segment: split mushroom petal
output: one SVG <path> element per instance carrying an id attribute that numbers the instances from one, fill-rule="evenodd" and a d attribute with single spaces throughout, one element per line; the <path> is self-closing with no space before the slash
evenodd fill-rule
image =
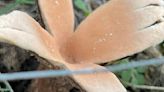
<path id="1" fill-rule="evenodd" d="M 26 13 L 19 11 L 14 11 L 6 15 L 0 16 L 0 40 L 2 40 L 5 42 L 7 42 L 18 46 L 25 49 L 30 50 L 36 53 L 42 57 L 43 57 L 49 60 L 60 61 L 61 61 L 61 59 L 60 55 L 58 51 L 59 51 L 58 46 L 52 36 L 46 31 L 42 28 L 41 27 L 37 22 L 28 15 Z"/>
<path id="2" fill-rule="evenodd" d="M 162 0 L 126 0 L 122 1 L 125 2 L 130 3 L 128 4 L 132 6 L 132 8 L 137 9 L 143 8 L 147 6 L 163 6 L 164 5 L 164 1 Z M 121 3 L 121 0 L 114 0 L 116 1 L 120 1 Z"/>
<path id="3" fill-rule="evenodd" d="M 77 75 L 72 75 L 73 77 L 79 84 L 80 85 L 88 92 L 126 92 L 126 90 L 122 85 L 115 75 L 113 73 L 109 72 L 104 72 L 106 73 L 95 73 L 91 74 Z M 66 64 L 67 67 L 71 70 L 89 69 L 105 69 L 104 67 L 94 64 Z"/>
<path id="4" fill-rule="evenodd" d="M 103 63 L 107 61 L 110 61 L 118 59 L 141 51 L 151 46 L 157 44 L 150 44 L 153 43 L 158 43 L 162 41 L 164 36 L 160 36 L 163 34 L 164 30 L 162 30 L 161 31 L 161 27 L 164 29 L 162 25 L 159 25 L 160 27 L 156 27 L 155 29 L 151 28 L 147 32 L 143 31 L 143 33 L 142 30 L 150 27 L 162 20 L 162 19 L 164 15 L 164 11 L 163 6 L 146 6 L 147 5 L 152 4 L 150 3 L 149 4 L 144 1 L 146 5 L 142 5 L 142 1 L 137 0 L 112 0 L 102 6 L 95 11 L 82 22 L 76 30 L 75 32 L 66 45 L 66 49 L 63 49 L 63 52 L 66 53 L 66 60 L 67 60 L 73 63 L 77 63 L 81 62 L 86 63 L 90 62 L 95 63 Z M 147 7 L 137 8 L 133 8 L 137 6 L 135 3 L 138 2 L 137 4 L 141 4 L 141 5 Z M 164 2 L 160 0 L 150 0 L 150 2 L 158 1 Z M 154 32 L 156 36 L 148 36 L 154 34 Z M 142 33 L 143 34 L 141 36 L 140 33 Z M 158 41 L 159 42 L 154 42 L 154 41 Z M 70 48 L 74 48 L 73 50 Z M 153 31 L 158 31 L 156 32 Z"/>
<path id="5" fill-rule="evenodd" d="M 38 0 L 38 3 L 41 11 L 41 15 L 48 30 L 50 30 L 50 31 L 53 35 L 55 39 L 59 42 L 59 44 L 63 42 L 65 40 L 72 34 L 74 27 L 74 18 L 73 9 L 72 0 Z"/>
<path id="6" fill-rule="evenodd" d="M 31 23 L 31 22 L 35 22 L 33 19 L 30 19 L 32 18 L 25 13 L 20 11 L 15 10 L 15 11 L 10 12 L 12 13 L 2 15 L 1 17 L 0 15 L 0 28 L 9 28 L 21 30 L 34 35 L 35 33 L 36 35 L 36 31 L 34 31 L 33 26 Z M 37 24 L 35 23 L 34 27 L 36 24 L 37 26 L 40 24 Z"/>
<path id="7" fill-rule="evenodd" d="M 6 42 L 12 44 L 13 44 L 22 48 L 28 50 L 32 51 L 43 57 L 48 58 L 46 59 L 51 59 L 53 58 L 44 46 L 43 46 L 41 41 L 35 36 L 28 33 L 24 32 L 23 31 L 10 28 L 0 28 L 0 41 L 2 42 Z"/>
<path id="8" fill-rule="evenodd" d="M 139 30 L 144 29 L 144 28 L 152 25 L 159 21 L 163 18 L 164 14 L 164 7 L 162 6 L 147 6 L 144 8 L 142 8 L 135 11 L 136 18 L 135 19 L 136 23 L 139 23 L 136 25 Z"/>
<path id="9" fill-rule="evenodd" d="M 138 40 L 140 40 L 140 42 L 135 46 L 137 46 L 141 45 L 141 44 L 139 44 L 141 43 L 145 43 L 146 44 L 142 44 L 144 46 L 145 47 L 153 46 L 160 43 L 164 40 L 164 22 L 162 21 L 163 22 L 159 22 L 159 23 L 152 26 L 144 29 L 137 33 L 135 34 L 138 35 Z M 144 39 L 144 40 L 143 40 L 142 36 L 143 38 L 144 36 Z M 147 41 L 143 41 L 145 40 L 146 40 Z"/>

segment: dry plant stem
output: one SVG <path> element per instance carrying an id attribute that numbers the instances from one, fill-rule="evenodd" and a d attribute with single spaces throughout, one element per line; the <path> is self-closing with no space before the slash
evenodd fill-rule
<path id="1" fill-rule="evenodd" d="M 8 88 L 4 89 L 3 90 L 0 86 L 0 92 L 3 91 L 1 92 L 6 92 L 11 91 L 9 92 L 14 92 L 12 88 L 8 82 L 9 81 L 2 81 L 6 86 Z"/>
<path id="2" fill-rule="evenodd" d="M 8 82 L 9 81 L 2 81 L 7 87 L 8 88 L 10 92 L 14 92 L 12 88 Z M 0 74 L 1 74 L 1 73 L 0 72 Z M 1 81 L 0 80 L 0 82 L 1 82 Z M 0 87 L 0 89 L 1 89 L 1 88 Z"/>
<path id="3" fill-rule="evenodd" d="M 10 92 L 14 92 L 12 88 L 8 82 L 7 81 L 3 81 L 10 91 Z"/>
<path id="4" fill-rule="evenodd" d="M 153 86 L 143 85 L 138 85 L 132 84 L 128 82 L 121 80 L 123 84 L 124 84 L 133 88 L 140 89 L 144 89 L 153 90 L 164 91 L 164 87 Z"/>

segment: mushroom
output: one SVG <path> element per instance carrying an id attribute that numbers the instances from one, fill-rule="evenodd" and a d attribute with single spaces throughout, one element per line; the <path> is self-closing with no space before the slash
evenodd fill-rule
<path id="1" fill-rule="evenodd" d="M 88 68 L 95 69 L 99 68 L 101 69 L 105 69 L 105 67 L 98 65 L 99 63 L 110 62 L 114 60 L 140 52 L 151 46 L 158 44 L 163 41 L 164 37 L 164 26 L 163 19 L 164 13 L 163 0 L 111 0 L 101 6 L 92 13 L 78 26 L 74 33 L 74 17 L 72 4 L 72 0 L 38 0 L 38 2 L 41 12 L 42 17 L 46 26 L 47 31 L 43 28 L 31 17 L 25 13 L 20 11 L 14 11 L 8 14 L 0 16 L 0 40 L 7 43 L 13 44 L 27 50 L 33 51 L 50 62 L 55 65 L 62 65 L 66 69 L 72 70 L 76 70 Z M 84 75 L 72 75 L 75 81 L 88 92 L 126 92 L 126 90 L 114 74 L 110 72 L 106 73 L 96 73 Z"/>

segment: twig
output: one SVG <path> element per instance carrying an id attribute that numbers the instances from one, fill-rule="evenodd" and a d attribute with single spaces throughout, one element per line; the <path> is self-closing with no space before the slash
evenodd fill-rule
<path id="1" fill-rule="evenodd" d="M 109 66 L 105 67 L 108 69 L 90 69 L 90 68 L 79 70 L 74 71 L 64 70 L 53 70 L 37 71 L 33 71 L 12 73 L 4 73 L 0 74 L 0 81 L 9 80 L 15 80 L 26 79 L 43 78 L 51 77 L 66 76 L 73 75 L 86 74 L 90 74 L 104 72 L 109 72 L 107 71 L 116 72 L 121 71 L 134 68 L 139 67 L 143 67 L 151 65 L 157 65 L 164 64 L 164 57 L 163 57 L 161 58 L 160 58 L 148 60 L 135 61 L 131 62 L 127 64 L 121 64 Z"/>
<path id="2" fill-rule="evenodd" d="M 133 88 L 140 89 L 144 89 L 153 90 L 164 91 L 164 87 L 152 86 L 144 85 L 140 85 L 132 84 L 128 82 L 121 80 L 123 84 L 124 84 Z"/>
<path id="3" fill-rule="evenodd" d="M 8 82 L 7 81 L 3 81 L 7 87 L 10 92 L 14 92 L 12 88 Z"/>
<path id="4" fill-rule="evenodd" d="M 11 91 L 9 92 L 14 92 L 12 88 L 8 82 L 9 81 L 1 81 L 8 87 L 6 89 L 2 89 L 0 86 L 0 92 L 6 92 Z M 1 74 L 1 73 L 0 72 L 0 74 Z"/>

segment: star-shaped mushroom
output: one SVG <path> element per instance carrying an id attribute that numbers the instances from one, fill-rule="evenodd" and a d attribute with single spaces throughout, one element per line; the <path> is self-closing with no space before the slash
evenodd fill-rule
<path id="1" fill-rule="evenodd" d="M 28 50 L 32 51 L 36 53 L 40 56 L 48 60 L 55 65 L 63 65 L 65 69 L 76 70 L 88 68 L 95 69 L 99 68 L 104 69 L 106 68 L 97 64 L 99 63 L 109 62 L 123 57 L 128 56 L 141 51 L 147 48 L 157 44 L 163 41 L 164 37 L 164 26 L 163 19 L 164 13 L 163 0 L 111 0 L 105 4 L 101 6 L 92 13 L 78 26 L 74 33 L 74 15 L 73 11 L 72 0 L 38 0 L 38 2 L 41 12 L 42 17 L 46 26 L 47 31 L 40 26 L 34 19 L 25 13 L 20 11 L 14 11 L 8 14 L 0 16 L 0 40 L 4 42 L 13 44 L 22 48 Z M 122 85 L 114 74 L 110 72 L 106 73 L 98 73 L 83 75 L 72 75 L 75 81 L 77 81 L 86 91 L 91 92 L 126 92 L 126 89 Z"/>

